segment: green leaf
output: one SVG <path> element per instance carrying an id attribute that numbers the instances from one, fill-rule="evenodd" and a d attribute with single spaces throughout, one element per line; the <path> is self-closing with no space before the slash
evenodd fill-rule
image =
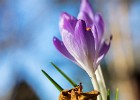
<path id="1" fill-rule="evenodd" d="M 111 93 L 109 88 L 107 91 L 107 100 L 110 100 L 110 95 Z"/>
<path id="2" fill-rule="evenodd" d="M 71 79 L 60 69 L 52 62 L 50 63 L 55 67 L 58 72 L 60 72 L 63 77 L 70 82 L 72 86 L 76 87 L 78 85 L 76 83 L 71 80 L 73 79 Z"/>
<path id="3" fill-rule="evenodd" d="M 115 99 L 116 100 L 118 100 L 118 88 L 116 88 Z"/>
<path id="4" fill-rule="evenodd" d="M 41 70 L 43 73 L 53 84 L 60 92 L 64 89 L 50 77 L 44 70 Z"/>

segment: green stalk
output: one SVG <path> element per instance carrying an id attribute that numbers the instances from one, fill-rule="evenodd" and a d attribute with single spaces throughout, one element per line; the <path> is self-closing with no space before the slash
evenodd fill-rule
<path id="1" fill-rule="evenodd" d="M 108 89 L 107 92 L 107 100 L 110 100 L 110 89 Z"/>
<path id="2" fill-rule="evenodd" d="M 74 87 L 78 86 L 77 85 L 76 83 L 71 80 L 73 79 L 71 79 L 60 69 L 52 62 L 50 63 L 55 67 L 58 72 L 60 72 L 60 73 L 66 80 L 70 82 L 70 84 Z"/>
<path id="3" fill-rule="evenodd" d="M 60 92 L 64 89 L 50 77 L 44 70 L 41 70 L 43 73 L 53 84 Z"/>
<path id="4" fill-rule="evenodd" d="M 118 100 L 118 87 L 116 90 L 115 96 L 115 100 Z"/>
<path id="5" fill-rule="evenodd" d="M 99 65 L 96 71 L 95 72 L 97 78 L 97 82 L 98 82 L 101 95 L 102 99 L 103 100 L 107 100 L 107 91 L 104 79 L 100 65 Z"/>
<path id="6" fill-rule="evenodd" d="M 98 83 L 95 73 L 89 73 L 91 74 L 88 73 L 91 79 L 92 85 L 93 83 L 94 90 L 96 90 L 100 92 L 99 84 Z M 102 95 L 99 95 L 97 98 L 97 100 L 102 100 Z"/>

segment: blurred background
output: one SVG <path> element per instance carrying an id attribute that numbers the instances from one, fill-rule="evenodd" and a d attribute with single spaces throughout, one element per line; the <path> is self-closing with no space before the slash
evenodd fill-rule
<path id="1" fill-rule="evenodd" d="M 89 91 L 93 89 L 90 79 L 86 73 L 79 67 L 61 55 L 55 48 L 52 42 L 53 36 L 57 36 L 61 39 L 58 25 L 60 13 L 64 11 L 69 13 L 76 17 L 79 11 L 80 5 L 80 0 L 0 0 L 0 100 L 57 100 L 59 95 L 59 91 L 55 88 L 47 78 L 42 74 L 41 69 L 43 69 L 65 89 L 69 89 L 73 87 L 54 69 L 50 63 L 53 62 L 57 65 L 70 77 L 78 84 L 81 82 L 83 83 L 84 91 Z M 113 99 L 115 90 L 118 86 L 119 90 L 119 100 L 140 100 L 140 50 L 139 46 L 140 42 L 140 36 L 139 32 L 140 28 L 140 0 L 90 0 L 96 12 L 100 12 L 104 18 L 106 26 L 105 27 L 105 35 L 113 34 L 113 40 L 109 51 L 105 58 L 102 62 L 101 65 L 106 82 L 107 88 L 110 88 L 112 92 L 111 94 Z"/>

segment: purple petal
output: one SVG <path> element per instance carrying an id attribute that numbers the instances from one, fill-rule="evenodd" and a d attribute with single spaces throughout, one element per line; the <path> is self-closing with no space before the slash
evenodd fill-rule
<path id="1" fill-rule="evenodd" d="M 91 67 L 93 63 L 92 63 L 94 56 L 93 56 L 95 52 L 93 51 L 95 51 L 94 44 L 95 46 L 94 42 L 94 38 L 92 33 L 91 30 L 87 31 L 86 29 L 86 25 L 84 21 L 82 20 L 78 20 L 77 24 L 76 25 L 74 34 L 71 34 L 67 32 L 63 33 L 63 34 L 62 38 L 65 46 L 69 52 L 76 60 L 80 65 L 84 65 L 80 67 L 83 67 L 88 66 L 88 67 L 90 66 Z M 85 69 L 84 67 L 83 69 Z"/>
<path id="2" fill-rule="evenodd" d="M 93 35 L 91 31 L 91 29 L 86 29 L 86 25 L 84 21 L 83 20 L 79 20 L 76 25 L 74 36 L 75 43 L 77 47 L 76 51 L 77 49 L 81 50 L 77 52 L 79 53 L 80 51 L 79 57 L 80 55 L 83 59 L 83 57 L 87 58 L 87 60 L 93 60 L 93 58 L 95 51 L 95 44 Z"/>
<path id="3" fill-rule="evenodd" d="M 104 22 L 101 15 L 100 14 L 96 14 L 95 16 L 94 23 L 95 21 L 95 25 L 97 29 L 98 36 L 98 40 L 101 41 L 103 36 L 104 30 Z"/>
<path id="4" fill-rule="evenodd" d="M 65 12 L 64 11 L 61 15 L 59 25 L 61 34 L 63 30 L 66 30 L 71 33 L 74 33 L 75 26 L 77 22 L 77 19 L 74 17 Z"/>
<path id="5" fill-rule="evenodd" d="M 91 30 L 92 29 L 90 29 L 86 31 L 85 38 L 88 51 L 88 55 L 89 59 L 91 59 L 93 62 L 95 55 L 95 39 Z"/>
<path id="6" fill-rule="evenodd" d="M 78 15 L 78 19 L 82 19 L 83 20 L 87 23 L 88 23 L 88 27 L 92 25 L 89 24 L 92 24 L 94 19 L 94 15 L 92 7 L 89 2 L 88 0 L 82 0 L 79 14 Z"/>
<path id="7" fill-rule="evenodd" d="M 97 30 L 96 26 L 93 24 L 91 30 L 95 40 L 95 49 L 96 51 L 99 45 L 99 42 Z"/>
<path id="8" fill-rule="evenodd" d="M 78 19 L 83 20 L 86 22 L 86 26 L 89 28 L 92 26 L 93 22 L 92 20 L 86 12 L 81 12 L 83 13 L 79 13 L 78 18 Z"/>
<path id="9" fill-rule="evenodd" d="M 76 57 L 77 59 L 82 58 L 83 58 L 83 52 L 87 50 L 85 47 L 86 47 L 84 33 L 85 35 L 86 30 L 86 26 L 84 22 L 80 20 L 79 20 L 76 25 L 74 34 L 70 34 L 69 32 L 64 31 L 62 37 L 64 44 L 65 45 L 67 49 L 74 58 Z"/>
<path id="10" fill-rule="evenodd" d="M 91 31 L 91 29 L 86 29 L 86 25 L 84 21 L 83 20 L 79 20 L 76 25 L 74 36 L 77 47 L 78 46 L 77 50 L 79 48 L 82 54 L 78 54 L 82 56 L 82 57 L 87 56 L 84 58 L 88 57 L 88 59 L 93 60 L 93 58 L 95 51 L 95 44 L 93 35 Z"/>
<path id="11" fill-rule="evenodd" d="M 57 50 L 59 51 L 66 57 L 74 62 L 76 62 L 72 55 L 70 54 L 64 45 L 63 42 L 58 39 L 59 38 L 54 37 L 53 40 L 53 42 Z"/>
<path id="12" fill-rule="evenodd" d="M 112 38 L 112 34 L 110 37 L 109 43 L 107 45 L 106 41 L 104 41 L 101 48 L 100 49 L 99 55 L 97 61 L 97 63 L 101 63 L 100 62 L 106 54 L 108 51 L 109 50 Z"/>

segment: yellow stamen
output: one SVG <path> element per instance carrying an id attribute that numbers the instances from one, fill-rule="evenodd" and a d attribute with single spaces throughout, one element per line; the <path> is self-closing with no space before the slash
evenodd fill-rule
<path id="1" fill-rule="evenodd" d="M 91 30 L 91 28 L 86 28 L 87 31 Z"/>

